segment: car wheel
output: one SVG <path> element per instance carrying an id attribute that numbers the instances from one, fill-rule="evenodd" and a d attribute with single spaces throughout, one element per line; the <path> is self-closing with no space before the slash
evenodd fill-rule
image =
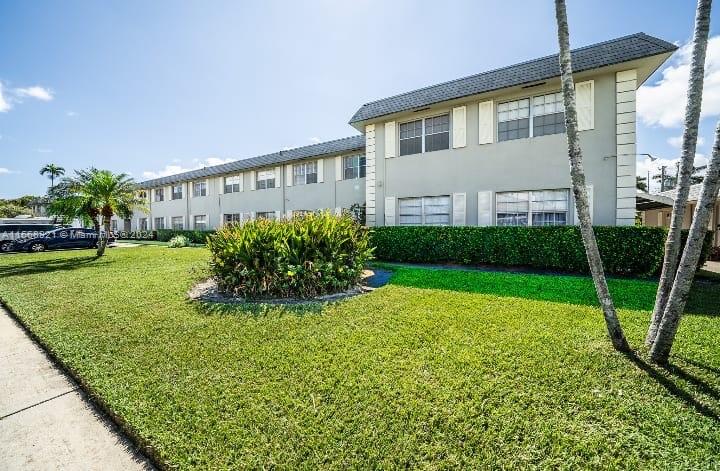
<path id="1" fill-rule="evenodd" d="M 45 245 L 41 243 L 34 243 L 30 245 L 29 250 L 31 252 L 41 252 L 45 250 Z"/>
<path id="2" fill-rule="evenodd" d="M 11 249 L 12 242 L 6 241 L 1 243 L 0 244 L 0 252 L 9 252 Z"/>

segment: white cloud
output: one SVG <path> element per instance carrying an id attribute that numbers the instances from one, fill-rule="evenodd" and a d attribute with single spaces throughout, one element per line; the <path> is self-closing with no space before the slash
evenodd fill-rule
<path id="1" fill-rule="evenodd" d="M 637 175 L 638 176 L 647 178 L 649 170 L 651 181 L 651 191 L 655 192 L 659 191 L 659 182 L 652 179 L 654 175 L 660 174 L 662 166 L 665 166 L 668 174 L 674 175 L 677 170 L 676 164 L 680 162 L 680 158 L 669 159 L 660 157 L 654 162 L 647 157 L 645 157 L 642 161 L 638 161 L 636 169 Z M 702 154 L 696 153 L 694 161 L 694 165 L 698 167 L 706 165 L 709 163 L 709 158 Z"/>
<path id="2" fill-rule="evenodd" d="M 316 137 L 310 137 L 309 140 L 311 143 L 316 144 L 322 142 L 320 138 Z"/>
<path id="3" fill-rule="evenodd" d="M 667 143 L 673 147 L 680 149 L 682 145 L 682 135 L 679 136 L 674 136 L 667 139 Z M 697 140 L 697 145 L 698 147 L 704 145 L 705 141 L 703 137 L 698 135 Z"/>
<path id="4" fill-rule="evenodd" d="M 4 97 L 3 89 L 3 85 L 4 84 L 0 83 L 0 112 L 6 112 L 10 110 L 12 106 L 11 105 L 9 101 Z"/>
<path id="5" fill-rule="evenodd" d="M 656 83 L 640 87 L 637 94 L 637 110 L 639 118 L 647 125 L 655 125 L 668 128 L 681 126 L 684 118 L 688 82 L 692 52 L 692 41 L 681 47 L 675 55 L 671 65 L 662 70 L 662 78 Z M 702 112 L 702 117 L 720 116 L 720 36 L 715 36 L 709 39 L 706 57 Z"/>
<path id="6" fill-rule="evenodd" d="M 0 175 L 17 173 L 19 172 L 14 171 L 4 167 L 0 167 Z"/>
<path id="7" fill-rule="evenodd" d="M 53 98 L 53 91 L 45 87 L 37 86 L 30 86 L 32 87 L 18 88 L 14 89 L 14 91 L 18 97 L 24 98 L 25 97 L 29 97 L 37 99 L 43 101 L 51 101 Z"/>
<path id="8" fill-rule="evenodd" d="M 73 111 L 67 111 L 66 114 L 67 117 L 75 117 L 79 114 L 77 112 Z"/>
<path id="9" fill-rule="evenodd" d="M 172 159 L 173 164 L 166 165 L 163 169 L 156 171 L 146 171 L 142 172 L 142 177 L 145 179 L 153 179 L 185 172 L 211 166 L 219 165 L 237 160 L 231 158 L 225 159 L 213 157 L 210 157 L 203 160 L 197 159 L 198 158 L 192 159 L 194 165 L 190 167 L 185 167 L 179 165 L 180 159 Z"/>

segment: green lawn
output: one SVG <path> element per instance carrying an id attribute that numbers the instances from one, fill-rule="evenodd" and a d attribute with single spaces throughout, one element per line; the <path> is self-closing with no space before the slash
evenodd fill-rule
<path id="1" fill-rule="evenodd" d="M 427 468 L 575 468 L 714 469 L 720 453 L 720 285 L 705 283 L 693 290 L 689 315 L 683 319 L 670 370 L 649 367 L 641 357 L 628 357 L 611 351 L 588 278 L 399 268 L 390 286 L 336 304 L 298 308 L 268 307 L 202 307 L 185 300 L 186 289 L 205 271 L 206 250 L 145 246 L 111 249 L 98 261 L 88 251 L 0 256 L 0 298 L 143 439 L 168 466 L 183 468 L 245 468 L 249 467 L 354 468 L 422 467 Z M 631 344 L 640 346 L 654 297 L 653 281 L 610 280 Z"/>

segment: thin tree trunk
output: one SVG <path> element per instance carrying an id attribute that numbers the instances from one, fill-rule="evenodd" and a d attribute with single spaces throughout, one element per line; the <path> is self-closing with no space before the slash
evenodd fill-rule
<path id="1" fill-rule="evenodd" d="M 571 177 L 578 215 L 580 222 L 580 229 L 585 247 L 591 273 L 604 316 L 609 336 L 615 349 L 622 351 L 628 351 L 629 347 L 616 312 L 607 284 L 601 259 L 594 232 L 591 223 L 582 157 L 578 133 L 576 103 L 569 42 L 569 32 L 566 9 L 564 0 L 555 0 L 558 34 L 560 68 L 565 111 L 565 117 Z"/>
<path id="2" fill-rule="evenodd" d="M 681 163 L 679 167 L 676 183 L 677 193 L 673 206 L 670 225 L 665 246 L 664 260 L 653 313 L 645 342 L 649 347 L 654 341 L 667 304 L 676 274 L 677 264 L 679 256 L 681 230 L 693 172 L 703 92 L 705 61 L 710 23 L 710 16 L 712 0 L 698 0 L 695 23 L 694 41 L 685 117 Z"/>
<path id="3" fill-rule="evenodd" d="M 696 271 L 708 225 L 720 187 L 720 122 L 716 126 L 715 139 L 711 160 L 706 173 L 685 248 L 682 255 L 679 266 L 655 340 L 650 351 L 651 360 L 658 363 L 666 363 L 670 353 L 683 311 L 687 301 Z"/>
<path id="4" fill-rule="evenodd" d="M 111 223 L 111 218 L 107 216 L 103 216 L 103 221 L 104 231 L 100 233 L 97 250 L 97 256 L 99 257 L 103 255 L 105 251 L 107 244 L 110 231 Z"/>

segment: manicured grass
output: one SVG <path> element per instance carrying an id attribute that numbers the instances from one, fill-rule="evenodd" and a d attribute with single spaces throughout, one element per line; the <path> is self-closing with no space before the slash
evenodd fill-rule
<path id="1" fill-rule="evenodd" d="M 699 284 L 692 295 L 691 314 L 683 319 L 670 370 L 648 366 L 640 356 L 625 356 L 611 350 L 588 278 L 399 268 L 390 286 L 336 304 L 289 308 L 262 306 L 213 308 L 194 305 L 185 299 L 186 289 L 205 272 L 206 250 L 145 246 L 110 250 L 97 261 L 90 251 L 0 256 L 0 298 L 140 436 L 153 446 L 158 456 L 170 466 L 185 468 L 245 468 L 249 467 L 356 468 L 424 467 L 435 468 L 578 468 L 713 469 L 720 454 L 720 289 L 717 284 Z M 640 345 L 654 297 L 654 282 L 612 279 L 611 286 L 632 345 Z"/>

